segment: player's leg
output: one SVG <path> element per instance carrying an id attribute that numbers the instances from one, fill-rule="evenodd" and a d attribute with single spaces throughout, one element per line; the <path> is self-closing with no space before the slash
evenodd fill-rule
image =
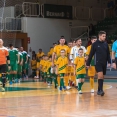
<path id="1" fill-rule="evenodd" d="M 64 73 L 60 73 L 60 89 L 61 91 L 64 87 Z"/>
<path id="2" fill-rule="evenodd" d="M 13 69 L 14 79 L 15 83 L 19 82 L 18 81 L 17 70 L 18 72 L 18 67 L 17 63 L 15 63 L 14 62 L 13 67 L 12 71 Z"/>

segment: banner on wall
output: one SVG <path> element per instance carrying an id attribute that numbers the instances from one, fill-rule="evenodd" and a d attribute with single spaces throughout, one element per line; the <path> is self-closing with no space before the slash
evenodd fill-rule
<path id="1" fill-rule="evenodd" d="M 44 17 L 47 18 L 52 18 L 65 19 L 72 19 L 72 6 L 60 5 L 45 4 L 44 4 L 44 8 L 43 6 L 44 12 Z"/>

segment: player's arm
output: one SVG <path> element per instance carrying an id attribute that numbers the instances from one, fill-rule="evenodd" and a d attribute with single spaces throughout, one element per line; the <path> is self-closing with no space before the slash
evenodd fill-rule
<path id="1" fill-rule="evenodd" d="M 20 59 L 20 55 L 18 54 L 17 53 L 18 63 L 19 65 Z"/>
<path id="2" fill-rule="evenodd" d="M 74 63 L 74 75 L 76 75 L 76 66 L 78 63 L 77 58 L 75 58 Z"/>
<path id="3" fill-rule="evenodd" d="M 108 60 L 108 64 L 111 64 L 111 60 L 109 47 L 107 43 L 107 49 L 108 53 L 107 51 L 108 56 L 107 54 L 108 59 L 106 60 Z"/>
<path id="4" fill-rule="evenodd" d="M 94 56 L 95 50 L 95 45 L 93 43 L 91 49 L 89 56 L 89 57 L 86 64 L 88 66 L 90 66 L 91 61 L 93 56 Z"/>
<path id="5" fill-rule="evenodd" d="M 72 47 L 70 53 L 69 57 L 70 61 L 73 61 L 73 57 L 74 53 L 73 54 L 73 49 Z"/>

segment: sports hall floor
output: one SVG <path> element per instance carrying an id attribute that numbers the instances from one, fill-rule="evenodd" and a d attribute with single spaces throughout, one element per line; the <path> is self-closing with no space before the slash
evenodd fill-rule
<path id="1" fill-rule="evenodd" d="M 83 90 L 84 94 L 80 95 L 79 95 L 77 90 L 74 88 L 68 91 L 64 91 L 60 92 L 56 89 L 54 89 L 54 86 L 47 86 L 47 84 L 37 81 L 31 80 L 23 82 L 19 84 L 15 84 L 11 87 L 10 88 L 8 84 L 6 87 L 6 92 L 0 92 L 0 117 L 117 117 L 117 80 L 112 79 L 110 80 L 105 80 L 104 87 L 105 94 L 104 97 L 98 96 L 97 97 L 96 92 L 93 94 L 90 93 L 90 87 L 89 82 L 86 82 L 83 87 Z M 95 83 L 95 91 L 97 87 L 97 83 Z"/>

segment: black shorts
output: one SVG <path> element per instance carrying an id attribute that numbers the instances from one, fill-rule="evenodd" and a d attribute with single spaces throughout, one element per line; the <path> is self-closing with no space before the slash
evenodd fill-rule
<path id="1" fill-rule="evenodd" d="M 0 73 L 6 73 L 7 71 L 7 65 L 5 64 L 1 65 L 0 66 Z"/>
<path id="2" fill-rule="evenodd" d="M 117 58 L 115 58 L 116 64 L 117 66 Z"/>
<path id="3" fill-rule="evenodd" d="M 97 74 L 99 72 L 103 72 L 103 75 L 106 75 L 106 71 L 107 65 L 100 64 L 96 64 L 95 67 Z"/>

